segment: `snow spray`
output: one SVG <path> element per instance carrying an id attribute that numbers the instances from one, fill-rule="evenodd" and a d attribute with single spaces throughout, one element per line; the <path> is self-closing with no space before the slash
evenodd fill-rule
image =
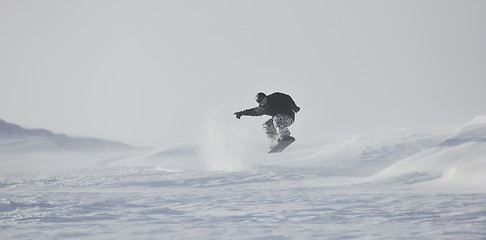
<path id="1" fill-rule="evenodd" d="M 255 149 L 255 146 L 260 146 L 255 141 L 255 134 L 260 128 L 255 129 L 255 126 L 247 126 L 250 124 L 241 121 L 239 122 L 229 120 L 229 117 L 223 117 L 217 112 L 213 112 L 206 122 L 201 147 L 202 145 L 202 156 L 205 162 L 207 170 L 212 171 L 236 171 L 247 170 L 254 166 L 251 155 L 252 149 Z M 233 118 L 230 114 L 229 116 Z"/>

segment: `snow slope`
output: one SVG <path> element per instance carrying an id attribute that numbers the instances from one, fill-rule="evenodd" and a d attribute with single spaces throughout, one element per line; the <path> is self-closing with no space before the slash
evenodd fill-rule
<path id="1" fill-rule="evenodd" d="M 7 239 L 428 239 L 486 239 L 486 117 L 479 117 L 459 128 L 401 130 L 353 138 L 349 140 L 327 144 L 306 144 L 302 136 L 282 154 L 266 154 L 267 149 L 244 134 L 234 136 L 231 130 L 211 131 L 210 140 L 196 146 L 188 145 L 165 149 L 126 153 L 111 151 L 92 152 L 66 151 L 57 152 L 47 151 L 13 155 L 0 151 L 2 168 L 0 182 L 0 235 Z M 228 147 L 228 139 L 246 143 L 240 147 Z M 11 164 L 20 160 L 24 165 Z M 28 165 L 27 171 L 19 171 Z"/>

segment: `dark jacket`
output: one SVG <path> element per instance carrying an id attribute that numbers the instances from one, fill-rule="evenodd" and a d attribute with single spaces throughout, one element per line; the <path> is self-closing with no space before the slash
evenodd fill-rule
<path id="1" fill-rule="evenodd" d="M 263 106 L 260 106 L 239 112 L 242 115 L 251 116 L 255 116 L 268 115 L 273 117 L 278 114 L 284 114 L 290 116 L 295 121 L 295 112 L 298 112 L 300 109 L 289 95 L 277 92 L 274 93 L 267 96 L 267 104 Z"/>

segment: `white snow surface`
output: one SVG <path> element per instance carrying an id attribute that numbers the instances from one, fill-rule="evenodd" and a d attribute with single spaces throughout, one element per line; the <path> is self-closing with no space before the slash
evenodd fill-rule
<path id="1" fill-rule="evenodd" d="M 282 153 L 269 154 L 264 142 L 255 142 L 255 137 L 227 126 L 222 129 L 208 129 L 208 137 L 198 145 L 140 152 L 75 152 L 71 151 L 8 153 L 0 151 L 0 236 L 4 239 L 486 239 L 486 117 L 480 116 L 464 126 L 438 129 L 405 129 L 366 136 L 360 136 L 344 141 L 322 144 L 307 144 L 304 137 L 296 136 L 297 141 Z"/>

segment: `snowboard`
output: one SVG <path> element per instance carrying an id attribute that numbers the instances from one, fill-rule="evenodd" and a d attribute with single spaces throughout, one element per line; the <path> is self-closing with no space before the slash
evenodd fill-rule
<path id="1" fill-rule="evenodd" d="M 295 138 L 290 136 L 282 140 L 267 153 L 276 153 L 281 152 L 286 148 L 292 143 L 295 141 Z"/>

